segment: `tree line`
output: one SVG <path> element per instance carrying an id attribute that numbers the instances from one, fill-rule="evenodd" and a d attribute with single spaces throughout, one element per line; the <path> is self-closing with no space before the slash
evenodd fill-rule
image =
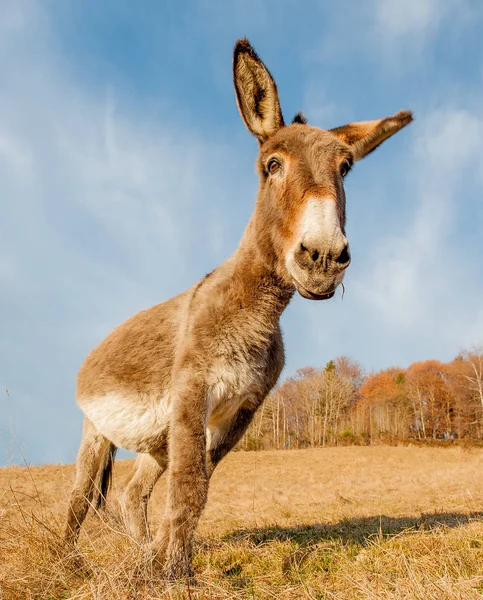
<path id="1" fill-rule="evenodd" d="M 285 449 L 354 444 L 393 443 L 414 440 L 429 442 L 433 440 L 483 440 L 483 347 L 462 352 L 448 364 L 433 359 L 414 363 L 405 369 L 393 367 L 366 374 L 358 362 L 345 356 L 332 360 L 322 368 L 305 367 L 273 389 L 259 410 L 240 444 L 243 449 Z"/>

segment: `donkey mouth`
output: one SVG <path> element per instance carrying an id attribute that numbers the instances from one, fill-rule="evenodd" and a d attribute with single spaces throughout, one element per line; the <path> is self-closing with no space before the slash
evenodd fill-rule
<path id="1" fill-rule="evenodd" d="M 322 300 L 326 300 L 331 298 L 335 295 L 335 290 L 326 293 L 320 294 L 312 292 L 307 289 L 303 286 L 297 281 L 296 284 L 296 288 L 300 295 L 306 299 L 319 301 Z"/>

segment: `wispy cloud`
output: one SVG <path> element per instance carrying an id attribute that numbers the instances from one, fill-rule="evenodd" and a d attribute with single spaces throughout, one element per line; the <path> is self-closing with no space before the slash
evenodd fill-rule
<path id="1" fill-rule="evenodd" d="M 389 38 L 427 34 L 436 31 L 441 21 L 453 10 L 459 5 L 461 8 L 461 2 L 456 2 L 452 0 L 407 0 L 404 2 L 392 2 L 385 0 L 376 0 L 375 4 L 376 22 L 381 34 Z"/>
<path id="2" fill-rule="evenodd" d="M 10 404 L 0 403 L 5 423 L 9 413 L 16 417 L 13 421 L 20 439 L 28 439 L 29 457 L 35 447 L 35 460 L 54 460 L 58 449 L 41 441 L 56 438 L 62 426 L 77 431 L 81 420 L 74 401 L 75 373 L 86 352 L 115 326 L 139 310 L 182 291 L 223 259 L 234 247 L 226 217 L 226 180 L 221 168 L 228 149 L 195 131 L 185 131 L 174 126 L 163 115 L 128 111 L 118 99 L 122 92 L 107 84 L 103 95 L 77 84 L 70 69 L 57 55 L 55 38 L 49 28 L 47 17 L 34 2 L 19 7 L 11 2 L 1 31 L 8 30 L 0 45 L 3 52 L 2 79 L 5 85 L 0 100 L 0 168 L 2 219 L 0 225 L 0 310 L 9 320 L 2 319 L 0 386 L 10 387 Z M 76 443 L 75 436 L 63 453 L 72 456 Z M 242 182 L 231 201 L 245 190 Z M 31 418 L 43 434 L 33 432 Z M 59 392 L 70 394 L 59 403 Z"/>
<path id="3" fill-rule="evenodd" d="M 303 305 L 308 335 L 319 348 L 321 355 L 330 356 L 326 350 L 332 347 L 332 355 L 355 352 L 367 367 L 407 363 L 432 356 L 449 361 L 461 348 L 482 342 L 483 336 L 483 311 L 480 300 L 483 295 L 483 271 L 480 257 L 483 249 L 481 239 L 482 211 L 478 198 L 483 197 L 483 180 L 477 175 L 483 171 L 483 161 L 480 150 L 483 145 L 483 112 L 465 107 L 464 99 L 461 106 L 448 105 L 428 114 L 419 113 L 415 122 L 405 134 L 410 139 L 397 164 L 390 160 L 390 141 L 376 156 L 356 167 L 362 171 L 377 159 L 377 185 L 364 183 L 364 175 L 357 181 L 362 190 L 352 188 L 349 193 L 349 219 L 353 214 L 355 201 L 368 208 L 366 213 L 358 208 L 356 219 L 350 220 L 349 239 L 353 241 L 353 263 L 347 277 L 347 292 L 343 302 L 335 300 L 327 315 L 320 314 L 316 307 Z M 388 232 L 384 231 L 381 210 L 387 212 L 385 219 Z M 389 163 L 385 163 L 385 151 L 389 151 Z M 377 195 L 381 195 L 382 203 L 377 202 Z"/>
<path id="4" fill-rule="evenodd" d="M 363 271 L 357 281 L 358 291 L 383 319 L 391 330 L 410 329 L 415 340 L 425 333 L 444 340 L 449 334 L 453 342 L 468 340 L 470 331 L 464 331 L 465 312 L 470 304 L 477 308 L 478 303 L 468 299 L 467 294 L 471 289 L 470 273 L 479 271 L 479 257 L 471 251 L 473 240 L 457 236 L 466 195 L 465 180 L 468 176 L 468 168 L 480 170 L 483 166 L 478 149 L 483 145 L 483 116 L 456 109 L 443 109 L 429 116 L 420 115 L 422 123 L 414 140 L 411 160 L 405 167 L 407 182 L 403 193 L 416 199 L 412 222 L 407 230 L 398 235 L 383 238 L 372 253 L 371 267 Z M 474 331 L 474 324 L 469 324 L 473 335 L 483 337 L 483 331 Z M 447 322 L 448 328 L 437 329 L 442 322 Z M 455 329 L 459 329 L 458 338 L 454 339 Z M 482 282 L 477 283 L 480 294 Z"/>
<path id="5" fill-rule="evenodd" d="M 482 224 L 482 210 L 477 199 L 483 195 L 481 147 L 483 143 L 483 113 L 474 100 L 481 95 L 482 80 L 460 81 L 461 73 L 437 62 L 442 46 L 447 53 L 447 43 L 463 44 L 461 33 L 481 20 L 482 14 L 469 2 L 457 3 L 452 0 L 397 3 L 375 0 L 369 7 L 360 5 L 349 15 L 333 12 L 329 35 L 317 43 L 311 57 L 320 62 L 321 82 L 308 82 L 313 113 L 333 111 L 342 122 L 340 106 L 360 119 L 382 116 L 372 108 L 393 95 L 397 102 L 411 100 L 409 105 L 391 105 L 392 110 L 405 107 L 415 110 L 416 122 L 357 167 L 348 182 L 349 238 L 353 248 L 353 263 L 346 278 L 345 299 L 337 298 L 323 308 L 300 302 L 298 309 L 304 316 L 290 335 L 301 334 L 310 340 L 299 359 L 314 363 L 314 355 L 324 361 L 335 355 L 348 353 L 357 356 L 367 368 L 403 364 L 430 356 L 448 360 L 462 348 L 483 340 L 482 311 L 479 300 L 483 294 L 483 273 L 479 257 L 483 248 L 476 223 Z M 350 77 L 336 78 L 331 70 L 326 78 L 322 72 L 327 64 L 343 65 Z M 418 72 L 425 72 L 425 86 L 418 90 Z M 341 101 L 337 109 L 331 109 L 330 94 Z M 349 71 L 346 66 L 349 53 L 354 67 Z M 380 92 L 390 79 L 392 89 Z M 355 97 L 360 100 L 355 113 Z"/>
<path id="6" fill-rule="evenodd" d="M 296 298 L 283 318 L 287 351 L 287 374 L 306 364 L 320 364 L 339 354 L 351 354 L 370 369 L 430 356 L 445 359 L 483 337 L 481 226 L 483 115 L 477 101 L 482 88 L 470 61 L 463 62 L 467 72 L 448 62 L 447 38 L 472 29 L 483 14 L 469 2 L 405 3 L 375 2 L 346 5 L 312 3 L 309 15 L 291 2 L 265 4 L 261 20 L 240 1 L 228 10 L 217 1 L 200 4 L 200 20 L 182 19 L 184 71 L 177 82 L 173 70 L 163 83 L 162 96 L 154 99 L 146 89 L 128 90 L 129 76 L 112 81 L 104 70 L 93 85 L 83 61 L 60 37 L 59 23 L 41 2 L 3 2 L 0 24 L 0 309 L 3 318 L 0 340 L 0 388 L 9 387 L 10 402 L 0 400 L 0 438 L 9 439 L 8 417 L 30 461 L 72 460 L 79 440 L 81 417 L 74 400 L 75 374 L 85 354 L 117 324 L 141 309 L 181 292 L 228 256 L 235 247 L 252 210 L 256 185 L 253 163 L 257 146 L 239 123 L 233 98 L 223 106 L 219 89 L 228 96 L 231 57 L 221 60 L 237 37 L 248 33 L 275 75 L 281 74 L 282 106 L 306 109 L 311 123 L 328 127 L 355 119 L 375 118 L 402 108 L 414 108 L 417 121 L 355 168 L 348 181 L 348 233 L 353 252 L 345 297 L 321 304 Z M 172 56 L 161 45 L 164 21 L 155 15 L 139 22 L 139 28 L 156 19 L 152 45 L 146 42 L 151 65 L 164 60 L 161 79 Z M 131 56 L 120 33 L 117 70 L 125 67 Z M 196 86 L 182 84 L 207 64 L 213 64 L 212 82 L 206 69 Z M 220 132 L 197 120 L 205 109 Z M 187 109 L 179 107 L 170 92 L 175 83 Z M 178 38 L 171 22 L 169 49 L 174 53 Z M 181 111 L 198 110 L 196 119 L 188 112 L 173 120 L 172 106 Z M 148 35 L 144 30 L 130 32 L 133 37 Z M 134 77 L 143 66 L 136 61 Z M 466 47 L 466 36 L 455 48 Z M 127 4 L 122 19 L 130 18 Z"/>

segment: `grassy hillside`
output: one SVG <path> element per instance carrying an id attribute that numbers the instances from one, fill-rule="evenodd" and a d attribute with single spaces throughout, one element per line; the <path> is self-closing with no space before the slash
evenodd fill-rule
<path id="1" fill-rule="evenodd" d="M 138 599 L 170 598 L 391 599 L 445 600 L 482 598 L 483 592 L 483 450 L 389 447 L 349 447 L 279 452 L 232 452 L 213 477 L 209 501 L 198 532 L 195 562 L 198 587 L 167 584 L 154 578 L 144 564 L 142 550 L 129 537 L 118 520 L 115 501 L 118 489 L 125 484 L 132 468 L 132 461 L 120 461 L 116 465 L 109 511 L 89 515 L 75 556 L 58 538 L 74 473 L 73 465 L 0 469 L 0 596 L 4 600 L 15 598 Z M 165 481 L 158 483 L 151 504 L 151 520 L 155 527 L 164 508 Z"/>

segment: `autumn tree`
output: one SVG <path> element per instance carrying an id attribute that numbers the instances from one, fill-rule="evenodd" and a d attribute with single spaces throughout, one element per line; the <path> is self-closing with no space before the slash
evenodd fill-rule
<path id="1" fill-rule="evenodd" d="M 370 439 L 375 439 L 379 437 L 389 436 L 401 438 L 410 435 L 412 421 L 406 386 L 406 376 L 404 371 L 398 368 L 392 367 L 367 376 L 360 389 L 360 397 L 356 409 L 359 415 L 359 426 Z"/>
<path id="2" fill-rule="evenodd" d="M 456 416 L 458 427 L 459 437 L 475 437 L 479 439 L 483 438 L 483 348 L 475 348 L 461 352 L 451 364 L 452 372 L 452 383 L 453 393 L 456 399 Z"/>
<path id="3" fill-rule="evenodd" d="M 463 352 L 450 363 L 443 363 L 437 360 L 415 362 L 405 369 L 391 367 L 365 376 L 359 363 L 346 356 L 335 358 L 322 367 L 307 367 L 300 369 L 271 392 L 257 413 L 241 444 L 245 449 L 266 448 L 286 449 L 333 445 L 345 442 L 369 442 L 411 439 L 451 439 L 463 437 L 483 440 L 483 352 L 480 348 Z"/>
<path id="4" fill-rule="evenodd" d="M 427 438 L 451 437 L 453 435 L 452 414 L 454 410 L 455 400 L 448 380 L 451 374 L 449 366 L 434 359 L 421 362 L 415 362 L 407 370 L 407 388 L 414 414 L 414 427 L 418 437 Z"/>

